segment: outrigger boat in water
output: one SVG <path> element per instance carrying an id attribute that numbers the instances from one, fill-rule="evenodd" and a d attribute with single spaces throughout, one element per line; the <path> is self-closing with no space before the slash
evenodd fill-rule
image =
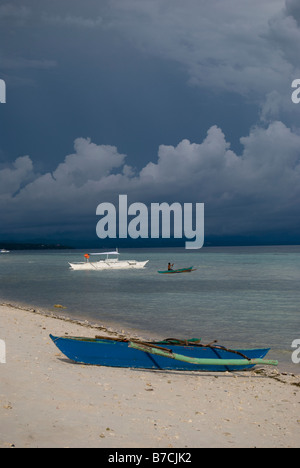
<path id="1" fill-rule="evenodd" d="M 97 253 L 91 253 L 83 255 L 87 261 L 83 262 L 69 263 L 71 270 L 102 270 L 109 269 L 113 270 L 118 269 L 139 269 L 144 268 L 148 261 L 139 262 L 135 260 L 119 260 L 118 257 L 119 253 L 117 249 L 116 251 Z M 106 258 L 93 262 L 89 261 L 91 256 L 105 256 Z M 113 255 L 113 257 L 110 256 Z"/>
<path id="2" fill-rule="evenodd" d="M 215 344 L 202 345 L 198 339 L 185 340 L 167 339 L 162 341 L 146 342 L 124 339 L 115 339 L 104 337 L 87 338 L 83 337 L 60 337 L 49 335 L 53 342 L 63 354 L 73 361 L 83 364 L 116 367 L 169 370 L 200 371 L 232 371 L 249 369 L 259 364 L 264 365 L 278 365 L 277 361 L 263 359 L 270 349 L 245 349 L 231 350 Z"/>
<path id="3" fill-rule="evenodd" d="M 197 270 L 192 268 L 194 267 L 192 265 L 191 267 L 179 269 L 170 269 L 163 271 L 158 271 L 158 273 L 163 274 L 170 274 L 183 273 L 187 273 Z"/>

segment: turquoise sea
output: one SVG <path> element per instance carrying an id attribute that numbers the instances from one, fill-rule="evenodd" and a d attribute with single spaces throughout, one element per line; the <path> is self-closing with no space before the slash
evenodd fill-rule
<path id="1" fill-rule="evenodd" d="M 13 251 L 8 254 L 0 254 L 0 298 L 2 302 L 26 305 L 102 325 L 128 330 L 144 337 L 174 337 L 178 338 L 201 337 L 203 342 L 210 342 L 217 339 L 219 344 L 231 347 L 272 347 L 268 357 L 280 360 L 280 369 L 300 374 L 300 364 L 293 364 L 291 343 L 296 339 L 300 339 L 300 246 L 272 246 L 268 247 L 206 247 L 199 250 L 170 249 L 140 250 L 130 249 L 121 251 L 120 259 L 150 260 L 144 270 L 88 271 L 71 271 L 67 262 L 83 261 L 84 250 Z M 197 270 L 189 274 L 171 275 L 160 275 L 156 271 L 166 269 L 168 262 L 173 262 L 176 269 L 193 265 Z M 56 303 L 67 307 L 63 311 L 53 307 Z"/>

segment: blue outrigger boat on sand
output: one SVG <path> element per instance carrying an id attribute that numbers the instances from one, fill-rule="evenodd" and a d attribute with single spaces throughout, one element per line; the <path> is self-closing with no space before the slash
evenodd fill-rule
<path id="1" fill-rule="evenodd" d="M 51 339 L 61 352 L 71 360 L 82 364 L 114 367 L 169 370 L 198 371 L 215 371 L 220 372 L 242 370 L 253 368 L 256 364 L 267 365 L 278 365 L 277 361 L 264 359 L 270 348 L 231 350 L 215 344 L 202 345 L 198 339 L 185 340 L 169 339 L 161 341 L 147 342 L 124 339 L 115 339 L 104 337 L 87 338 L 83 337 L 58 337 L 50 335 Z"/>

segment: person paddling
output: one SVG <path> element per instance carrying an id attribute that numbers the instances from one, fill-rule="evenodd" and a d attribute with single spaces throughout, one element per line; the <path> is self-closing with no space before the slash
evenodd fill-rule
<path id="1" fill-rule="evenodd" d="M 171 271 L 173 268 L 174 264 L 168 263 L 168 271 Z"/>

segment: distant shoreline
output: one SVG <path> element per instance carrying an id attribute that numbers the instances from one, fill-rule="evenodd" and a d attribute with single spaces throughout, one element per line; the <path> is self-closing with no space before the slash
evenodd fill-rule
<path id="1" fill-rule="evenodd" d="M 48 244 L 36 243 L 38 244 L 32 243 L 18 243 L 0 242 L 0 248 L 1 248 L 9 250 L 72 250 L 75 248 L 66 245 L 58 244 Z"/>
<path id="2" fill-rule="evenodd" d="M 286 248 L 290 249 L 293 248 L 296 250 L 300 249 L 300 244 L 251 244 L 233 244 L 205 243 L 201 249 L 186 250 L 184 246 L 176 245 L 143 245 L 138 242 L 133 245 L 131 244 L 125 245 L 117 239 L 114 244 L 109 243 L 105 245 L 86 245 L 84 242 L 81 246 L 56 243 L 17 243 L 6 241 L 0 241 L 0 249 L 5 249 L 10 251 L 23 250 L 83 250 L 87 251 L 100 250 L 106 250 L 114 248 L 118 248 L 124 251 L 130 250 L 151 251 L 172 251 L 176 252 L 181 251 L 186 253 L 195 254 L 204 251 L 209 251 L 212 249 L 246 249 L 248 248 L 261 250 L 262 249 L 282 249 Z"/>

